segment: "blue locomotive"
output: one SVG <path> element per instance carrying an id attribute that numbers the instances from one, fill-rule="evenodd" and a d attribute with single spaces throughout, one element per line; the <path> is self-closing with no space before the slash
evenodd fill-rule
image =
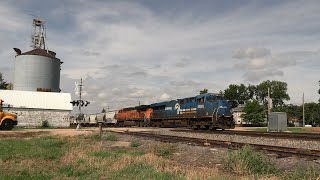
<path id="1" fill-rule="evenodd" d="M 235 127 L 235 122 L 234 122 L 231 110 L 231 104 L 225 100 L 223 96 L 219 94 L 210 93 L 206 93 L 192 97 L 151 104 L 150 106 L 153 110 L 151 117 L 147 125 L 157 127 L 190 127 L 196 129 L 230 129 Z"/>

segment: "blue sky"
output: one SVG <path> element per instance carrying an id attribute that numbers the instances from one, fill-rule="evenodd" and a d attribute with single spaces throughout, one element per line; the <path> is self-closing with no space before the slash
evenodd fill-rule
<path id="1" fill-rule="evenodd" d="M 139 101 L 143 103 L 151 103 L 169 99 L 173 99 L 196 95 L 202 88 L 207 88 L 212 92 L 217 92 L 224 89 L 231 83 L 257 84 L 265 80 L 277 80 L 287 82 L 291 99 L 290 103 L 300 104 L 303 91 L 307 102 L 316 102 L 319 97 L 317 93 L 320 69 L 320 49 L 319 45 L 320 33 L 320 1 L 260 1 L 256 0 L 222 1 L 205 0 L 201 1 L 153 1 L 149 0 L 131 1 L 110 1 L 96 0 L 88 1 L 80 0 L 58 1 L 27 0 L 19 2 L 1 0 L 0 5 L 0 71 L 9 82 L 13 80 L 15 52 L 11 49 L 16 46 L 24 52 L 29 50 L 32 19 L 36 16 L 42 17 L 46 20 L 47 34 L 47 44 L 50 50 L 56 51 L 57 55 L 63 62 L 61 74 L 61 88 L 63 92 L 74 93 L 74 83 L 83 77 L 85 85 L 85 98 L 92 102 L 86 112 L 99 112 L 102 107 L 116 109 L 123 107 L 137 105 Z"/>

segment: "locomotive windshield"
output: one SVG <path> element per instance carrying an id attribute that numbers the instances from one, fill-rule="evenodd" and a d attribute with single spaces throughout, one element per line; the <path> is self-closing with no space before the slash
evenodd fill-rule
<path id="1" fill-rule="evenodd" d="M 206 97 L 207 101 L 212 102 L 214 102 L 218 100 L 223 100 L 223 97 L 221 96 L 216 96 L 210 95 Z"/>
<path id="2" fill-rule="evenodd" d="M 208 97 L 207 95 L 207 99 L 206 97 L 207 101 L 211 102 L 215 102 L 217 99 L 217 97 L 215 96 L 209 95 Z"/>

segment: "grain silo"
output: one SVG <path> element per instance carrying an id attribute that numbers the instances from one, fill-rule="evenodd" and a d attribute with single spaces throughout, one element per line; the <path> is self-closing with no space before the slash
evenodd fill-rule
<path id="1" fill-rule="evenodd" d="M 30 51 L 23 53 L 22 54 L 20 49 L 14 48 L 17 53 L 15 60 L 15 66 L 14 83 L 13 88 L 14 90 L 29 91 L 60 92 L 60 74 L 61 66 L 62 62 L 56 57 L 56 53 L 47 49 L 46 48 L 45 40 L 46 34 L 44 23 L 43 19 L 33 19 L 33 26 L 34 28 L 32 36 L 32 46 L 34 49 Z"/>

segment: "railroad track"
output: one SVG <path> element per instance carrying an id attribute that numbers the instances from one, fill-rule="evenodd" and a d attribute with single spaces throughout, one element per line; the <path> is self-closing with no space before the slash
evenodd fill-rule
<path id="1" fill-rule="evenodd" d="M 245 131 L 236 131 L 232 130 L 216 131 L 203 131 L 199 130 L 183 129 L 173 129 L 169 131 L 180 132 L 197 133 L 216 134 L 238 135 L 244 136 L 259 137 L 279 138 L 284 139 L 292 139 L 310 141 L 320 141 L 320 134 L 312 133 L 295 133 L 275 132 L 265 132 Z"/>
<path id="2" fill-rule="evenodd" d="M 290 156 L 294 155 L 300 157 L 305 157 L 313 159 L 320 159 L 320 150 L 314 150 L 294 148 L 277 146 L 262 145 L 256 144 L 227 141 L 213 140 L 198 138 L 182 137 L 178 136 L 164 135 L 142 132 L 121 132 L 119 133 L 126 134 L 150 139 L 154 139 L 158 141 L 164 142 L 175 143 L 179 142 L 180 143 L 185 143 L 191 145 L 203 146 L 212 147 L 222 147 L 230 149 L 238 149 L 244 146 L 248 145 L 254 148 L 254 149 L 271 152 L 278 154 L 282 156 Z"/>

